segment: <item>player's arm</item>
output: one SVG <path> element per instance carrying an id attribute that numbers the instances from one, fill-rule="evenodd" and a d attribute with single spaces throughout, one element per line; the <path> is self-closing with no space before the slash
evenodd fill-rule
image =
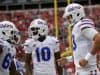
<path id="1" fill-rule="evenodd" d="M 60 75 L 64 74 L 62 72 L 62 68 L 63 67 L 59 66 L 58 61 L 61 57 L 60 46 L 60 44 L 58 40 L 56 40 L 56 42 L 54 46 L 55 46 L 55 55 L 54 53 L 55 59 L 56 69 L 59 75 Z"/>
<path id="2" fill-rule="evenodd" d="M 91 54 L 95 55 L 98 51 L 99 49 L 100 51 L 100 33 L 98 33 L 94 36 L 93 40 L 94 42 L 93 47 L 91 53 Z"/>
<path id="3" fill-rule="evenodd" d="M 90 53 L 93 55 L 95 55 L 98 49 L 100 49 L 100 33 L 96 30 L 94 26 L 94 22 L 90 19 L 85 19 L 83 20 L 82 21 L 82 22 L 79 27 L 80 28 L 83 35 L 84 36 L 92 42 L 93 40 L 93 44 L 92 49 Z"/>
<path id="4" fill-rule="evenodd" d="M 69 51 L 69 47 L 68 49 L 67 47 L 65 51 L 61 53 L 61 57 L 62 58 L 58 59 L 58 64 L 63 67 L 64 66 L 65 66 L 67 62 L 67 58 L 68 56 L 72 56 L 73 52 L 70 50 Z"/>
<path id="5" fill-rule="evenodd" d="M 88 62 L 89 59 L 93 59 L 92 58 L 97 52 L 100 48 L 100 33 L 95 30 L 94 28 L 88 27 L 86 29 L 85 27 L 82 31 L 83 35 L 88 39 L 92 41 L 90 42 L 94 41 L 93 42 L 92 50 L 88 53 L 87 54 L 84 59 L 80 60 L 79 63 L 82 67 L 86 66 Z"/>
<path id="6" fill-rule="evenodd" d="M 26 40 L 24 44 L 23 43 L 24 47 L 23 50 L 25 50 L 25 63 L 26 75 L 32 75 L 32 67 L 31 63 L 32 59 L 31 54 L 32 56 L 32 50 L 30 44 L 31 46 L 30 40 Z"/>
<path id="7" fill-rule="evenodd" d="M 16 69 L 14 62 L 15 61 L 12 61 L 9 69 L 10 73 L 9 71 L 9 75 L 19 75 L 21 74 L 17 72 Z"/>
<path id="8" fill-rule="evenodd" d="M 25 56 L 25 65 L 26 71 L 26 75 L 32 75 L 32 71 L 31 58 L 31 53 L 26 53 Z"/>
<path id="9" fill-rule="evenodd" d="M 83 33 L 85 36 L 86 37 L 90 40 L 94 42 L 93 43 L 92 50 L 89 52 L 93 55 L 95 55 L 100 48 L 100 33 L 98 32 L 93 28 L 87 28 L 83 30 Z"/>
<path id="10" fill-rule="evenodd" d="M 63 70 L 61 66 L 58 65 L 58 59 L 62 58 L 60 56 L 60 51 L 56 52 L 55 55 L 54 53 L 55 57 L 56 62 L 55 60 L 56 65 L 56 69 L 59 75 L 62 75 L 63 74 Z"/>

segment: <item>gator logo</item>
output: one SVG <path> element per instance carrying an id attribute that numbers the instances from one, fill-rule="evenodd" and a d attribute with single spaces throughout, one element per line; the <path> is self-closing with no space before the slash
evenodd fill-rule
<path id="1" fill-rule="evenodd" d="M 14 27 L 8 24 L 0 24 L 0 28 L 12 28 Z"/>
<path id="2" fill-rule="evenodd" d="M 72 7 L 68 9 L 68 12 L 70 12 L 76 9 L 80 9 L 82 7 L 76 6 L 74 7 Z"/>

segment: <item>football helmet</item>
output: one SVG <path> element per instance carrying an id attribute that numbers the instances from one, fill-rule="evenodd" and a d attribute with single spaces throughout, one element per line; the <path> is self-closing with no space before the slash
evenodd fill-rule
<path id="1" fill-rule="evenodd" d="M 2 38 L 4 40 L 8 40 L 12 43 L 14 44 L 18 44 L 20 41 L 20 37 L 21 39 L 20 34 L 18 30 L 15 25 L 11 22 L 7 21 L 3 21 L 1 22 L 0 23 L 0 38 Z"/>
<path id="2" fill-rule="evenodd" d="M 39 18 L 40 19 L 36 19 L 32 21 L 29 27 L 29 35 L 34 39 L 38 39 L 40 35 L 41 36 L 45 36 L 48 35 L 48 27 L 47 22 Z"/>
<path id="3" fill-rule="evenodd" d="M 71 3 L 73 4 L 70 4 L 66 7 L 64 12 L 63 17 L 64 18 L 70 19 L 70 23 L 73 25 L 79 21 L 84 17 L 85 17 L 84 7 L 82 5 L 75 3 Z"/>

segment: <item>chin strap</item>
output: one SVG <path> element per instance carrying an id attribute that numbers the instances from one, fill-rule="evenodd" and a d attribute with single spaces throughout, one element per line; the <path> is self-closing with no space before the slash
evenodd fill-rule
<path id="1" fill-rule="evenodd" d="M 41 42 L 43 42 L 46 38 L 46 36 L 41 36 L 37 39 Z"/>
<path id="2" fill-rule="evenodd" d="M 10 43 L 11 44 L 15 44 L 9 39 L 6 41 Z"/>

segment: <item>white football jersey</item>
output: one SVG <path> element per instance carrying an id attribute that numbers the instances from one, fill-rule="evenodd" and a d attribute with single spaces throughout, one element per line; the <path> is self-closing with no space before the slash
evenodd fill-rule
<path id="1" fill-rule="evenodd" d="M 59 42 L 56 38 L 49 36 L 47 36 L 45 40 L 43 42 L 37 41 L 32 40 L 34 39 L 30 39 L 25 42 L 25 47 L 24 48 L 26 53 L 32 53 L 32 58 L 34 67 L 33 71 L 34 69 L 33 73 L 34 71 L 34 75 L 56 75 L 55 62 L 54 53 L 59 51 Z"/>
<path id="2" fill-rule="evenodd" d="M 91 51 L 93 43 L 93 40 L 91 39 L 87 39 L 89 38 L 85 37 L 82 31 L 82 29 L 87 28 L 93 28 L 94 30 L 94 24 L 92 20 L 88 19 L 82 19 L 84 20 L 80 20 L 76 25 L 74 25 L 72 32 L 73 45 L 73 49 L 74 51 L 73 52 L 74 56 L 74 60 L 76 68 L 82 69 L 81 68 L 79 64 L 79 60 L 83 58 L 87 55 L 87 53 Z M 86 70 L 96 68 L 94 67 L 97 67 L 92 65 L 96 65 L 96 57 L 95 55 L 92 59 L 88 60 L 88 66 L 84 69 Z"/>
<path id="3" fill-rule="evenodd" d="M 7 73 L 9 73 L 9 67 L 14 56 L 15 56 L 16 52 L 15 47 L 14 47 L 6 41 L 5 41 L 2 39 L 0 39 L 0 45 L 2 46 L 3 50 L 1 54 L 0 55 L 0 75 L 5 75 Z M 7 74 L 7 75 L 8 75 L 9 74 Z"/>

